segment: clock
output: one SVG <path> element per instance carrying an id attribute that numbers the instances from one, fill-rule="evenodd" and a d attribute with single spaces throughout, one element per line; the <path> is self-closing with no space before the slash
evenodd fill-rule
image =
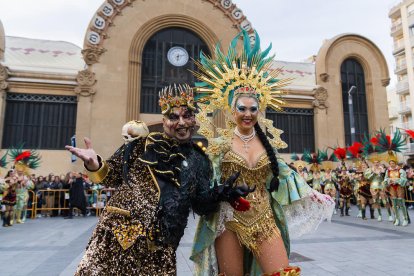
<path id="1" fill-rule="evenodd" d="M 183 48 L 178 46 L 174 46 L 168 50 L 167 57 L 168 61 L 173 65 L 179 67 L 183 66 L 187 63 L 189 59 L 189 55 L 187 51 Z"/>

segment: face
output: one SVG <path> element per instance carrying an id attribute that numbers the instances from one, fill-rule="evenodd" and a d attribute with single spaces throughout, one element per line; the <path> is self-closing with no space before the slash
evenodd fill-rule
<path id="1" fill-rule="evenodd" d="M 193 133 L 195 128 L 196 123 L 195 116 L 194 112 L 190 110 L 186 107 L 174 107 L 171 112 L 164 116 L 163 121 L 163 125 L 164 131 L 168 136 L 177 140 L 180 142 L 185 142 L 191 139 Z"/>
<path id="2" fill-rule="evenodd" d="M 391 160 L 392 161 L 389 161 L 390 166 L 393 168 L 396 166 L 396 162 L 395 162 Z"/>
<path id="3" fill-rule="evenodd" d="M 249 133 L 256 123 L 259 111 L 258 103 L 256 99 L 252 97 L 247 97 L 241 96 L 236 101 L 233 113 L 234 117 L 234 121 L 236 122 L 237 126 L 240 131 L 248 132 Z"/>

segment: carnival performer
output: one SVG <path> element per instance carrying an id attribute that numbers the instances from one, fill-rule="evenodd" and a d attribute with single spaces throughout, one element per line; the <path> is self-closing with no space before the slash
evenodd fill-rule
<path id="1" fill-rule="evenodd" d="M 408 226 L 408 214 L 407 209 L 405 203 L 405 188 L 407 181 L 406 172 L 401 168 L 397 166 L 398 160 L 397 153 L 401 151 L 404 147 L 405 143 L 405 139 L 402 135 L 400 131 L 397 129 L 392 139 L 389 135 L 386 135 L 384 131 L 380 131 L 379 146 L 379 152 L 386 152 L 388 155 L 387 159 L 388 159 L 389 166 L 386 172 L 384 180 L 385 185 L 389 186 L 390 193 L 393 207 L 395 215 L 394 225 L 399 227 L 400 223 L 399 209 L 400 211 L 401 209 L 403 217 L 402 226 Z"/>
<path id="2" fill-rule="evenodd" d="M 366 207 L 368 204 L 370 211 L 370 217 L 371 219 L 375 219 L 374 214 L 373 202 L 371 193 L 370 188 L 370 182 L 365 176 L 365 171 L 369 168 L 367 164 L 363 161 L 361 161 L 357 166 L 357 170 L 355 175 L 354 180 L 357 184 L 354 184 L 357 188 L 358 199 L 360 204 L 361 214 L 362 220 L 366 220 Z"/>
<path id="3" fill-rule="evenodd" d="M 276 148 L 282 148 L 287 146 L 280 138 L 281 131 L 273 128 L 273 122 L 262 117 L 259 113 L 264 112 L 267 107 L 278 108 L 281 103 L 278 92 L 281 87 L 286 84 L 286 80 L 276 80 L 277 71 L 269 72 L 272 59 L 267 57 L 270 47 L 264 51 L 260 51 L 259 36 L 255 33 L 255 44 L 251 48 L 248 33 L 242 32 L 232 41 L 226 57 L 217 45 L 215 52 L 216 59 L 211 59 L 201 54 L 201 61 L 197 63 L 201 73 L 194 73 L 202 83 L 198 83 L 199 101 L 201 111 L 198 115 L 201 126 L 198 133 L 208 138 L 209 145 L 207 151 L 212 161 L 216 177 L 226 178 L 239 170 L 241 174 L 237 181 L 239 185 L 246 184 L 250 187 L 256 187 L 255 191 L 246 197 L 252 206 L 246 213 L 234 210 L 226 203 L 221 203 L 219 212 L 212 216 L 200 218 L 196 233 L 191 259 L 196 263 L 195 275 L 263 275 L 280 275 L 284 274 L 297 275 L 301 269 L 297 267 L 290 267 L 288 260 L 290 246 L 289 235 L 293 236 L 315 229 L 320 222 L 331 217 L 334 204 L 330 197 L 325 196 L 311 189 L 302 178 L 279 157 Z M 206 115 L 217 110 L 222 111 L 225 117 L 227 129 L 215 128 L 221 137 L 214 138 L 211 120 Z M 238 53 L 235 46 L 242 35 L 244 48 L 242 53 Z M 268 139 L 258 122 L 266 126 L 268 132 L 274 139 Z"/>
<path id="4" fill-rule="evenodd" d="M 370 189 L 372 197 L 373 203 L 373 209 L 377 209 L 378 215 L 378 221 L 382 221 L 381 203 L 382 204 L 387 207 L 388 217 L 388 221 L 393 221 L 392 214 L 389 205 L 387 201 L 387 196 L 385 192 L 385 187 L 383 181 L 384 180 L 383 176 L 384 172 L 380 165 L 379 160 L 372 160 L 373 164 L 372 168 L 367 168 L 364 174 L 366 178 L 370 180 Z"/>
<path id="5" fill-rule="evenodd" d="M 340 211 L 340 216 L 344 216 L 344 214 L 349 217 L 350 202 L 353 192 L 353 186 L 351 182 L 351 178 L 346 166 L 345 161 L 347 157 L 347 152 L 346 148 L 338 147 L 334 149 L 334 153 L 337 159 L 341 161 L 341 165 L 340 170 L 337 176 L 338 181 L 339 185 L 339 195 L 340 207 L 339 205 Z"/>
<path id="6" fill-rule="evenodd" d="M 190 206 L 197 214 L 204 215 L 216 210 L 218 200 L 225 200 L 237 208 L 243 207 L 248 208 L 245 201 L 240 200 L 240 196 L 248 193 L 248 187 L 232 187 L 238 173 L 229 176 L 220 186 L 216 185 L 211 189 L 211 167 L 208 159 L 202 149 L 191 141 L 196 122 L 195 117 L 195 109 L 192 89 L 187 85 L 175 85 L 164 88 L 160 94 L 160 104 L 163 116 L 164 133 L 149 133 L 146 125 L 139 121 L 131 121 L 128 132 L 132 137 L 121 146 L 112 157 L 105 161 L 93 150 L 90 139 L 85 138 L 86 149 L 65 146 L 68 150 L 83 160 L 92 182 L 117 189 L 108 202 L 93 233 L 86 251 L 76 271 L 76 275 L 176 275 L 176 250 L 186 227 Z"/>
<path id="7" fill-rule="evenodd" d="M 337 180 L 335 172 L 332 171 L 333 166 L 333 162 L 331 161 L 324 161 L 321 166 L 325 169 L 325 173 L 322 179 L 324 187 L 324 194 L 329 195 L 336 203 L 337 201 L 337 186 L 336 182 Z M 334 214 L 336 214 L 336 207 L 334 210 Z"/>
<path id="8" fill-rule="evenodd" d="M 11 221 L 14 213 L 14 207 L 16 204 L 16 194 L 17 178 L 14 171 L 10 170 L 7 174 L 5 179 L 5 183 L 3 192 L 2 203 L 5 207 L 4 213 L 3 216 L 3 227 L 8 227 L 14 225 Z"/>
<path id="9" fill-rule="evenodd" d="M 293 162 L 294 166 L 296 169 L 298 174 L 306 181 L 307 181 L 308 177 L 308 175 L 306 167 L 307 163 L 299 158 L 299 157 L 296 153 L 292 153 L 291 158 L 291 159 Z"/>
<path id="10" fill-rule="evenodd" d="M 315 153 L 310 153 L 310 151 L 305 149 L 301 159 L 311 165 L 310 169 L 313 173 L 308 175 L 307 181 L 312 188 L 317 191 L 321 193 L 323 192 L 323 176 L 324 172 L 321 172 L 321 166 L 322 162 L 327 160 L 327 156 L 326 152 L 319 150 Z"/>
<path id="11" fill-rule="evenodd" d="M 41 158 L 36 150 L 23 150 L 24 145 L 23 144 L 15 148 L 10 149 L 9 155 L 12 159 L 14 171 L 14 175 L 16 180 L 16 200 L 10 223 L 13 224 L 14 222 L 19 223 L 24 223 L 27 215 L 27 205 L 29 197 L 28 190 L 33 189 L 34 185 L 30 178 L 31 171 L 38 168 L 40 165 Z"/>

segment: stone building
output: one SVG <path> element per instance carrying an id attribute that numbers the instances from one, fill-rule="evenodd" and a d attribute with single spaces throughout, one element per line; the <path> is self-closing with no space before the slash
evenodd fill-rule
<path id="1" fill-rule="evenodd" d="M 161 119 L 157 102 L 157 90 L 171 82 L 195 82 L 188 69 L 194 69 L 192 58 L 197 59 L 201 50 L 210 55 L 218 41 L 226 47 L 234 36 L 242 29 L 253 32 L 254 22 L 250 22 L 239 7 L 230 0 L 180 0 L 172 1 L 106 0 L 96 12 L 87 29 L 82 49 L 70 43 L 7 37 L 2 29 L 0 36 L 0 137 L 2 150 L 21 141 L 39 150 L 44 158 L 40 173 L 54 172 L 59 173 L 81 168 L 81 164 L 72 164 L 68 153 L 62 149 L 76 133 L 78 145 L 84 144 L 80 138 L 86 136 L 92 139 L 95 149 L 106 158 L 122 143 L 121 128 L 127 120 L 136 119 L 146 121 L 152 130 L 159 130 Z M 286 131 L 282 137 L 290 146 L 285 152 L 301 152 L 306 148 L 311 150 L 328 146 L 349 144 L 351 140 L 347 92 L 353 84 L 357 89 L 353 96 L 356 136 L 388 125 L 386 90 L 389 80 L 388 68 L 384 58 L 377 46 L 365 37 L 355 34 L 342 34 L 323 42 L 313 61 L 299 63 L 295 62 L 275 61 L 274 67 L 283 67 L 282 77 L 291 77 L 295 80 L 288 86 L 287 105 L 283 113 L 268 112 L 266 116 L 274 120 L 276 126 Z"/>

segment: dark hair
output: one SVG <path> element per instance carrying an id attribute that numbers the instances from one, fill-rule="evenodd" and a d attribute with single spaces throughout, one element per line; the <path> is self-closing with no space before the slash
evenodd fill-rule
<path id="1" fill-rule="evenodd" d="M 266 151 L 268 157 L 271 163 L 271 168 L 273 175 L 273 177 L 271 181 L 269 186 L 269 190 L 270 192 L 275 191 L 277 191 L 279 186 L 279 169 L 277 160 L 276 155 L 266 135 L 261 128 L 258 122 L 257 121 L 255 125 L 254 126 L 256 132 L 258 136 Z"/>

